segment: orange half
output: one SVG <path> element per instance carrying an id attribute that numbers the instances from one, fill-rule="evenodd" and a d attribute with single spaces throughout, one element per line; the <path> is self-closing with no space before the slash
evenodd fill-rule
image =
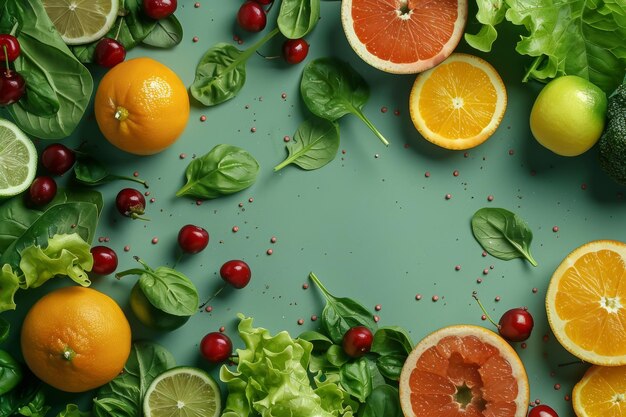
<path id="1" fill-rule="evenodd" d="M 592 366 L 575 386 L 572 393 L 572 400 L 575 413 L 579 417 L 621 417 L 626 415 L 626 366 L 612 367 Z"/>

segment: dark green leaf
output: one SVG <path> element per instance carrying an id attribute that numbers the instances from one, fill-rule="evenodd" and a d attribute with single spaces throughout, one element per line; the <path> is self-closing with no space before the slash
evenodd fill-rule
<path id="1" fill-rule="evenodd" d="M 373 389 L 381 385 L 386 385 L 387 383 L 384 376 L 380 371 L 376 362 L 372 355 L 367 355 L 363 357 L 370 370 L 371 380 Z"/>
<path id="2" fill-rule="evenodd" d="M 146 182 L 140 179 L 132 177 L 110 174 L 102 163 L 93 158 L 86 156 L 80 156 L 77 160 L 73 168 L 75 179 L 81 184 L 87 186 L 96 186 L 118 180 L 126 180 L 136 182 L 142 184 L 147 187 Z"/>
<path id="3" fill-rule="evenodd" d="M 139 409 L 120 399 L 113 397 L 106 397 L 104 398 L 94 398 L 93 412 L 96 417 L 140 417 L 143 415 Z"/>
<path id="4" fill-rule="evenodd" d="M 377 353 L 383 356 L 389 354 L 403 354 L 407 356 L 413 350 L 413 343 L 405 330 L 397 326 L 389 326 L 383 327 L 376 331 L 371 349 L 372 352 Z"/>
<path id="5" fill-rule="evenodd" d="M 24 375 L 22 381 L 13 389 L 4 395 L 0 395 L 0 416 L 4 417 L 16 415 L 21 408 L 26 407 L 30 404 L 43 403 L 43 394 L 41 390 L 41 382 L 25 367 L 23 371 Z"/>
<path id="6" fill-rule="evenodd" d="M 183 38 L 183 28 L 179 21 L 173 14 L 168 17 L 157 21 L 156 24 L 148 36 L 143 39 L 143 43 L 150 46 L 161 48 L 171 48 L 179 44 Z"/>
<path id="7" fill-rule="evenodd" d="M 39 72 L 26 71 L 19 73 L 24 77 L 26 85 L 25 95 L 20 99 L 20 103 L 26 111 L 37 116 L 48 117 L 52 116 L 58 112 L 60 108 L 59 100 L 56 93 L 50 85 L 47 79 Z"/>
<path id="8" fill-rule="evenodd" d="M 318 332 L 314 331 L 305 331 L 298 336 L 299 339 L 305 340 L 313 344 L 313 351 L 327 351 L 332 344 L 333 344 L 331 340 L 326 336 Z"/>
<path id="9" fill-rule="evenodd" d="M 398 353 L 391 353 L 384 356 L 379 356 L 376 360 L 376 364 L 381 374 L 388 379 L 398 381 L 400 377 L 401 371 L 405 361 L 406 361 L 407 355 Z"/>
<path id="10" fill-rule="evenodd" d="M 0 343 L 5 342 L 8 337 L 11 325 L 10 324 L 5 318 L 1 317 L 0 318 Z"/>
<path id="11" fill-rule="evenodd" d="M 188 196 L 196 198 L 211 199 L 237 192 L 250 187 L 256 180 L 259 168 L 258 163 L 255 158 L 243 149 L 230 145 L 220 144 L 213 148 L 210 152 L 203 156 L 195 159 L 188 165 L 186 172 L 187 183 L 175 195 L 180 196 Z"/>
<path id="12" fill-rule="evenodd" d="M 197 289 L 191 280 L 181 273 L 173 269 L 166 267 L 159 267 L 154 270 L 146 270 L 141 276 L 139 280 L 139 285 L 143 293 L 154 307 L 166 313 L 178 316 L 191 316 L 197 311 L 199 300 Z"/>
<path id="13" fill-rule="evenodd" d="M 42 391 L 38 391 L 32 400 L 28 403 L 19 408 L 18 415 L 28 417 L 45 417 L 51 407 L 45 404 L 45 397 Z"/>
<path id="14" fill-rule="evenodd" d="M 306 170 L 312 170 L 320 168 L 332 161 L 335 157 L 339 148 L 339 129 L 337 124 L 323 119 L 315 118 L 303 122 L 298 128 L 291 142 L 287 145 L 288 157 L 280 164 L 275 167 L 273 171 L 278 171 L 289 164 L 293 163 Z"/>
<path id="15" fill-rule="evenodd" d="M 372 392 L 372 376 L 365 357 L 358 358 L 359 359 L 345 363 L 341 368 L 340 373 L 340 384 L 348 393 L 358 399 L 361 403 L 365 402 Z"/>
<path id="16" fill-rule="evenodd" d="M 336 344 L 332 344 L 329 348 L 326 353 L 326 358 L 330 364 L 336 367 L 340 367 L 350 360 L 343 350 L 342 346 Z"/>
<path id="17" fill-rule="evenodd" d="M 320 10 L 320 0 L 282 0 L 277 21 L 278 26 L 282 34 L 286 37 L 292 39 L 298 39 L 303 37 L 309 33 L 315 26 L 319 20 Z"/>
<path id="18" fill-rule="evenodd" d="M 9 353 L 3 350 L 0 350 L 0 397 L 15 388 L 21 381 L 23 377 L 21 367 Z"/>
<path id="19" fill-rule="evenodd" d="M 213 106 L 231 99 L 236 96 L 243 87 L 246 80 L 246 63 L 247 59 L 243 59 L 243 52 L 229 44 L 223 43 L 218 43 L 207 51 L 200 61 L 197 67 L 194 81 L 190 88 L 190 92 L 193 97 L 201 103 L 207 106 Z"/>
<path id="20" fill-rule="evenodd" d="M 514 213 L 502 208 L 482 208 L 475 213 L 471 220 L 472 231 L 476 239 L 484 249 L 486 251 L 493 256 L 504 260 L 508 260 L 516 258 L 526 258 L 533 266 L 537 266 L 537 263 L 532 256 L 530 252 L 530 245 L 533 237 L 532 232 L 525 221 Z"/>
<path id="21" fill-rule="evenodd" d="M 400 405 L 399 398 L 399 394 L 396 388 L 389 385 L 382 385 L 373 389 L 372 393 L 367 399 L 361 417 L 401 417 L 403 416 Z"/>

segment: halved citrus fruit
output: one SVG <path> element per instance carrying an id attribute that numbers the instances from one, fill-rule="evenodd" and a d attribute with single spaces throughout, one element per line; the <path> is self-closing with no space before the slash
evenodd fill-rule
<path id="1" fill-rule="evenodd" d="M 422 72 L 435 66 L 448 57 L 459 43 L 467 20 L 468 6 L 467 0 L 343 0 L 341 8 L 342 25 L 348 41 L 356 53 L 366 62 L 376 68 L 389 73 L 405 74 Z"/>
<path id="2" fill-rule="evenodd" d="M 587 371 L 581 380 L 575 386 L 572 393 L 572 400 L 575 413 L 579 417 L 620 417 L 626 415 L 626 366 L 616 367 L 591 366 Z"/>
<path id="3" fill-rule="evenodd" d="M 495 333 L 482 327 L 469 325 L 456 325 L 443 328 L 429 335 L 418 343 L 405 362 L 401 374 L 399 385 L 401 406 L 405 417 L 446 417 L 455 416 L 478 417 L 494 416 L 503 417 L 525 417 L 528 409 L 529 395 L 528 379 L 523 365 L 517 354 L 507 342 Z"/>
<path id="4" fill-rule="evenodd" d="M 460 150 L 472 148 L 484 142 L 494 133 L 503 118 L 507 104 L 507 95 L 505 86 L 497 71 L 487 62 L 473 55 L 455 53 L 440 65 L 417 76 L 410 95 L 409 106 L 411 118 L 416 128 L 424 138 L 437 145 L 447 149 Z"/>
<path id="5" fill-rule="evenodd" d="M 626 243 L 609 240 L 600 240 L 588 243 L 576 249 L 567 256 L 558 267 L 551 278 L 546 297 L 547 318 L 556 337 L 566 350 L 582 360 L 593 364 L 611 366 L 626 365 Z"/>
<path id="6" fill-rule="evenodd" d="M 46 11 L 52 22 L 66 44 L 70 45 L 85 44 L 95 41 L 103 37 L 111 28 L 114 25 L 118 15 L 119 5 L 119 0 L 43 0 L 43 4 Z"/>

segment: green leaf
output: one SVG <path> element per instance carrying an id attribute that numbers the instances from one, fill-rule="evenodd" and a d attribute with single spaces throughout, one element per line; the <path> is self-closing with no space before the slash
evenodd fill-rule
<path id="1" fill-rule="evenodd" d="M 401 410 L 398 391 L 395 387 L 388 385 L 383 385 L 373 389 L 372 393 L 367 399 L 361 417 L 402 417 L 403 415 Z"/>
<path id="2" fill-rule="evenodd" d="M 316 25 L 319 19 L 320 13 L 320 0 L 282 0 L 277 21 L 278 27 L 283 35 L 290 39 L 298 39 L 303 37 L 309 33 Z"/>
<path id="3" fill-rule="evenodd" d="M 199 299 L 197 289 L 191 280 L 183 274 L 173 269 L 167 267 L 161 266 L 152 271 L 145 271 L 141 276 L 139 280 L 139 285 L 142 291 L 153 306 L 166 313 L 178 316 L 190 316 L 196 313 L 198 307 Z"/>
<path id="4" fill-rule="evenodd" d="M 12 267 L 5 263 L 0 270 L 0 287 L 2 290 L 0 293 L 0 312 L 8 310 L 14 310 L 16 306 L 14 298 L 16 293 L 19 288 L 19 278 L 13 271 Z"/>
<path id="5" fill-rule="evenodd" d="M 480 31 L 476 34 L 465 33 L 465 39 L 470 46 L 481 51 L 486 52 L 490 52 L 493 43 L 497 37 L 497 31 L 494 27 L 504 20 L 505 14 L 509 4 L 504 0 L 476 0 L 478 11 L 476 17 L 481 26 Z"/>
<path id="6" fill-rule="evenodd" d="M 530 252 L 530 245 L 533 237 L 532 232 L 525 221 L 514 213 L 502 208 L 482 208 L 475 213 L 471 220 L 472 231 L 476 239 L 489 254 L 500 259 L 507 260 L 518 258 L 526 258 L 533 266 L 537 266 L 537 263 L 532 256 Z"/>
<path id="7" fill-rule="evenodd" d="M 305 331 L 298 336 L 299 339 L 305 340 L 313 344 L 313 351 L 319 351 L 324 352 L 328 350 L 331 346 L 333 344 L 331 340 L 326 336 L 318 332 L 314 331 Z"/>
<path id="8" fill-rule="evenodd" d="M 383 356 L 379 356 L 376 360 L 376 364 L 379 371 L 383 376 L 391 380 L 397 381 L 399 380 L 403 365 L 407 358 L 406 354 L 395 353 L 391 353 Z"/>
<path id="9" fill-rule="evenodd" d="M 0 343 L 5 342 L 8 337 L 11 325 L 10 324 L 4 317 L 0 317 Z M 1 283 L 1 279 L 0 281 L 0 288 L 5 288 L 5 286 Z M 0 300 L 0 311 L 2 302 Z M 1 270 L 0 273 L 1 275 Z"/>
<path id="10" fill-rule="evenodd" d="M 85 186 L 96 186 L 118 180 L 126 180 L 139 183 L 147 187 L 146 182 L 143 180 L 133 177 L 110 174 L 102 163 L 91 157 L 87 156 L 81 156 L 76 161 L 74 165 L 73 170 L 76 181 Z"/>
<path id="11" fill-rule="evenodd" d="M 187 183 L 177 192 L 176 196 L 188 196 L 196 198 L 211 199 L 237 192 L 249 187 L 256 181 L 259 165 L 255 158 L 243 149 L 230 145 L 221 144 L 214 147 L 210 152 L 203 156 L 195 159 L 189 164 L 186 170 Z"/>
<path id="12" fill-rule="evenodd" d="M 5 394 L 14 389 L 21 381 L 23 377 L 21 366 L 17 362 L 9 353 L 3 350 L 0 350 L 0 396 Z"/>
<path id="13" fill-rule="evenodd" d="M 334 344 L 329 347 L 326 353 L 326 360 L 332 365 L 339 368 L 351 359 L 345 353 L 341 345 Z"/>
<path id="14" fill-rule="evenodd" d="M 156 24 L 149 34 L 144 38 L 142 42 L 147 45 L 160 48 L 171 48 L 179 44 L 183 38 L 183 29 L 181 24 L 177 18 L 173 15 L 171 15 L 164 19 L 157 20 Z"/>
<path id="15" fill-rule="evenodd" d="M 77 405 L 73 404 L 67 404 L 65 409 L 58 414 L 57 417 L 91 417 L 93 413 L 89 412 L 81 412 Z"/>
<path id="16" fill-rule="evenodd" d="M 358 399 L 363 404 L 370 395 L 372 391 L 372 377 L 370 369 L 365 358 L 361 357 L 355 361 L 347 362 L 341 367 L 340 376 L 341 386 L 351 395 Z"/>
<path id="17" fill-rule="evenodd" d="M 26 85 L 25 95 L 20 99 L 20 103 L 24 110 L 37 116 L 48 117 L 55 115 L 60 110 L 60 104 L 56 93 L 47 80 L 40 72 L 24 71 L 20 73 L 24 78 Z"/>
<path id="18" fill-rule="evenodd" d="M 306 170 L 312 170 L 320 168 L 332 161 L 335 157 L 339 148 L 340 141 L 339 134 L 339 129 L 337 124 L 323 119 L 316 118 L 304 121 L 298 128 L 291 142 L 286 146 L 288 153 L 288 157 L 273 169 L 277 171 L 292 163 Z"/>
<path id="19" fill-rule="evenodd" d="M 23 377 L 20 383 L 14 388 L 4 395 L 0 395 L 0 416 L 12 416 L 19 415 L 20 410 L 29 411 L 47 411 L 44 407 L 44 397 L 41 388 L 41 381 L 37 379 L 27 367 L 23 368 Z M 42 417 L 44 414 L 38 414 Z"/>
<path id="20" fill-rule="evenodd" d="M 371 351 L 383 356 L 389 354 L 393 354 L 397 353 L 407 355 L 413 350 L 413 344 L 408 333 L 402 328 L 398 326 L 387 326 L 379 328 L 374 335 L 374 339 L 372 344 Z"/>
<path id="21" fill-rule="evenodd" d="M 45 404 L 45 397 L 42 391 L 38 391 L 32 400 L 18 409 L 18 415 L 22 416 L 31 417 L 45 417 L 47 413 L 51 407 Z"/>

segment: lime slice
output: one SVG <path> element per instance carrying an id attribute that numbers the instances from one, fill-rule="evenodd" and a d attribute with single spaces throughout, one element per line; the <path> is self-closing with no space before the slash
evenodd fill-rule
<path id="1" fill-rule="evenodd" d="M 35 177 L 37 165 L 37 152 L 31 140 L 14 124 L 4 119 L 0 119 L 0 197 L 12 196 L 20 193 L 28 188 Z"/>
<path id="2" fill-rule="evenodd" d="M 119 6 L 119 0 L 43 0 L 44 7 L 48 15 L 65 43 L 71 45 L 86 44 L 97 40 L 103 37 L 111 28 L 115 23 L 117 17 Z"/>
<path id="3" fill-rule="evenodd" d="M 143 405 L 144 417 L 219 417 L 221 410 L 221 395 L 219 387 L 213 378 L 203 370 L 191 367 L 175 367 L 157 376 L 148 388 L 145 395 Z"/>

